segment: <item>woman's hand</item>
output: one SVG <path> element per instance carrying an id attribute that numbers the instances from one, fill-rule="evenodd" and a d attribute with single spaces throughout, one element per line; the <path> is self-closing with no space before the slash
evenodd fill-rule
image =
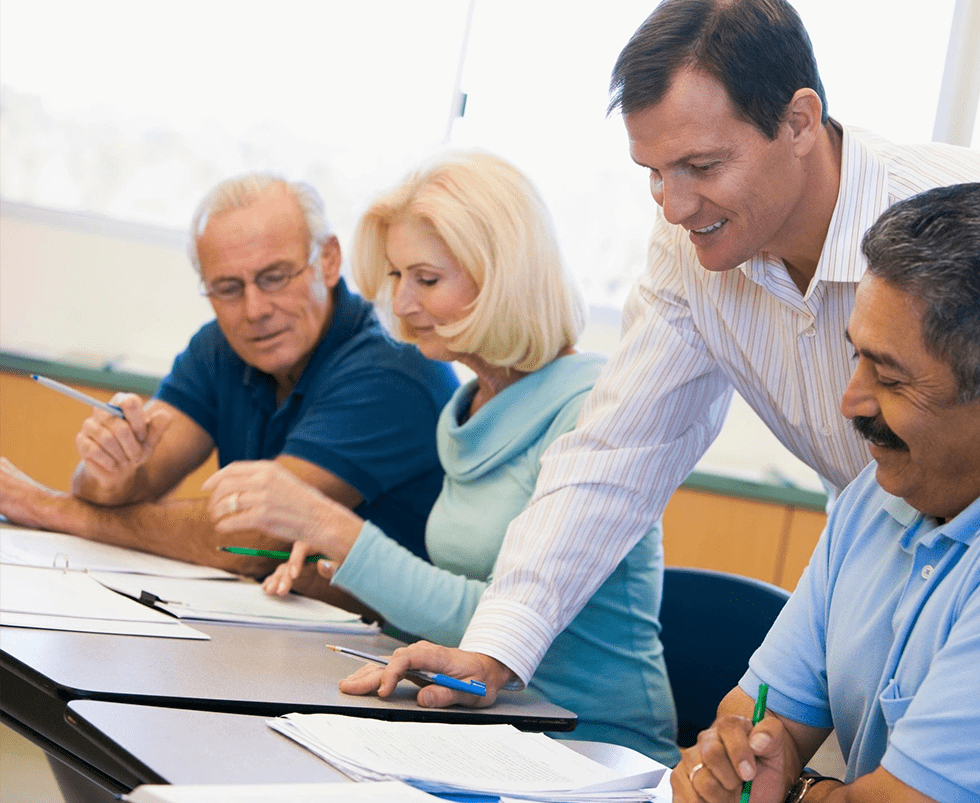
<path id="1" fill-rule="evenodd" d="M 292 590 L 293 585 L 303 570 L 307 557 L 312 554 L 316 554 L 315 550 L 305 542 L 299 541 L 293 543 L 290 559 L 279 566 L 263 581 L 262 586 L 265 593 L 275 596 L 284 596 Z M 323 558 L 315 563 L 317 571 L 321 576 L 329 580 L 333 577 L 335 568 L 329 559 Z"/>
<path id="2" fill-rule="evenodd" d="M 211 494 L 207 508 L 217 532 L 222 533 L 251 530 L 288 542 L 301 541 L 311 550 L 328 556 L 335 566 L 343 561 L 361 530 L 363 520 L 346 507 L 327 497 L 318 490 L 299 479 L 286 468 L 275 461 L 239 461 L 226 466 L 206 480 L 201 489 Z"/>

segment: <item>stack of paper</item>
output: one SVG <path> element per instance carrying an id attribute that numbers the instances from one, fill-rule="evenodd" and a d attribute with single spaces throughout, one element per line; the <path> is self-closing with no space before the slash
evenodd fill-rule
<path id="1" fill-rule="evenodd" d="M 221 569 L 202 566 L 89 540 L 71 535 L 0 525 L 0 563 L 10 566 L 58 568 L 74 573 L 86 572 L 107 588 L 154 606 L 158 611 L 146 614 L 158 617 L 163 613 L 183 619 L 329 632 L 374 633 L 379 629 L 376 625 L 364 623 L 358 615 L 314 599 L 292 594 L 282 598 L 267 596 L 255 581 Z M 5 618 L 4 624 L 14 624 L 14 618 Z M 91 629 L 87 627 L 66 627 L 58 629 Z M 70 624 L 68 617 L 62 617 L 62 624 Z"/>
<path id="2" fill-rule="evenodd" d="M 308 748 L 355 781 L 400 780 L 433 794 L 467 793 L 493 795 L 520 800 L 549 801 L 648 801 L 655 798 L 654 789 L 668 769 L 650 758 L 648 771 L 626 776 L 598 763 L 541 734 L 522 732 L 510 725 L 467 725 L 415 722 L 393 722 L 328 714 L 291 714 L 269 722 L 270 726 Z"/>
<path id="3" fill-rule="evenodd" d="M 438 799 L 399 782 L 381 782 L 362 784 L 336 783 L 309 784 L 255 785 L 196 785 L 180 786 L 158 785 L 142 785 L 122 798 L 129 803 L 223 803 L 438 803 Z"/>

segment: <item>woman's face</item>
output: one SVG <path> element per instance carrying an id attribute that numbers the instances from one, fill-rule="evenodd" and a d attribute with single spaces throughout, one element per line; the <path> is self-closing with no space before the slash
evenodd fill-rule
<path id="1" fill-rule="evenodd" d="M 463 269 L 430 224 L 417 218 L 409 218 L 390 224 L 386 240 L 386 255 L 389 263 L 392 288 L 393 311 L 400 319 L 407 333 L 417 344 L 421 352 L 431 359 L 450 361 L 456 358 L 435 330 L 435 326 L 457 322 L 466 316 L 479 291 L 476 283 L 467 271 Z"/>

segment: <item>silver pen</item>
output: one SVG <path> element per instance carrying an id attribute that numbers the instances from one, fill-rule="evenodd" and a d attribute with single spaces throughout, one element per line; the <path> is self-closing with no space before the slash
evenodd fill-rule
<path id="1" fill-rule="evenodd" d="M 126 417 L 120 407 L 103 402 L 91 396 L 52 379 L 35 374 L 31 374 L 31 378 L 42 385 L 62 394 L 102 410 L 110 414 L 122 418 Z"/>

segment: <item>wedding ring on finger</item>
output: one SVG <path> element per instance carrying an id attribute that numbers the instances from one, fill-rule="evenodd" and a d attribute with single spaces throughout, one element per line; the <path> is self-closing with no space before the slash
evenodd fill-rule
<path id="1" fill-rule="evenodd" d="M 239 511 L 239 492 L 234 492 L 227 497 L 227 514 L 232 514 Z"/>
<path id="2" fill-rule="evenodd" d="M 698 762 L 692 769 L 689 773 L 689 781 L 693 784 L 694 778 L 698 771 L 700 771 L 704 766 L 704 762 Z"/>

